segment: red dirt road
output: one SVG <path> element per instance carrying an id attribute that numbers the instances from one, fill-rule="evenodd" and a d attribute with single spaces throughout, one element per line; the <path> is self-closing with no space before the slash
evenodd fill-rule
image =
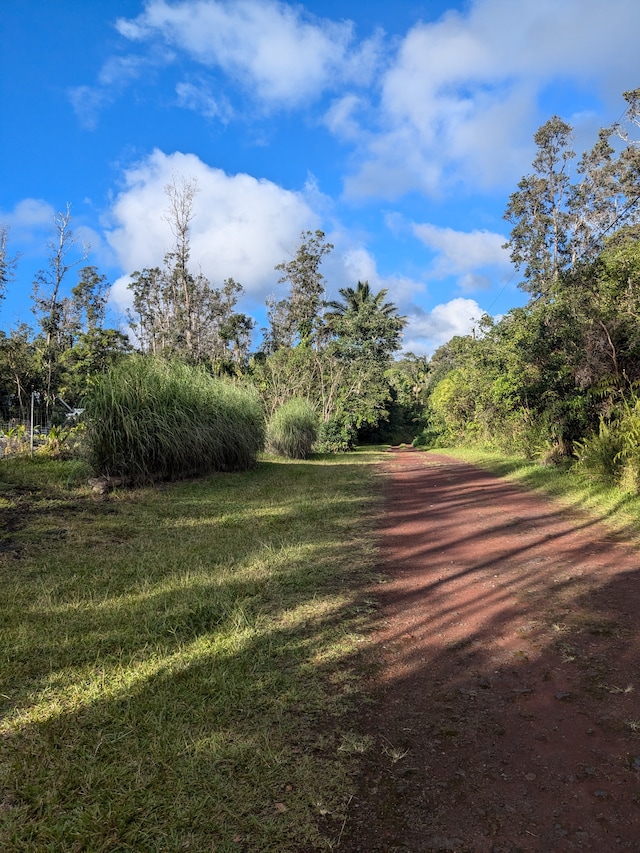
<path id="1" fill-rule="evenodd" d="M 620 542 L 596 522 L 560 510 L 555 505 L 475 467 L 447 457 L 396 450 L 389 456 L 382 538 L 382 569 L 387 579 L 371 593 L 380 605 L 376 638 L 382 662 L 370 691 L 375 701 L 365 707 L 358 725 L 371 739 L 360 788 L 352 803 L 338 849 L 351 853 L 456 851 L 460 853 L 515 853 L 519 851 L 640 851 L 640 553 Z"/>

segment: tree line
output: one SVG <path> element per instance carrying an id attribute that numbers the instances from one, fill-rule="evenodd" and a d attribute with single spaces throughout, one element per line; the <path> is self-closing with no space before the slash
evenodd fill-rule
<path id="1" fill-rule="evenodd" d="M 557 116 L 550 118 L 535 134 L 536 152 L 531 172 L 521 179 L 507 206 L 505 217 L 513 226 L 506 246 L 523 277 L 520 286 L 530 296 L 526 306 L 514 308 L 497 321 L 485 314 L 472 336 L 454 338 L 433 354 L 428 381 L 428 426 L 422 436 L 423 443 L 479 442 L 506 451 L 516 451 L 552 462 L 577 458 L 584 467 L 599 467 L 608 477 L 624 476 L 632 480 L 640 470 L 640 276 L 640 147 L 632 132 L 640 123 L 640 89 L 624 93 L 627 105 L 624 122 L 600 131 L 594 147 L 579 158 L 573 177 L 572 127 Z"/>
<path id="2" fill-rule="evenodd" d="M 96 267 L 87 263 L 89 247 L 80 245 L 72 228 L 70 207 L 54 218 L 47 267 L 36 274 L 32 292 L 32 310 L 36 319 L 36 329 L 25 323 L 0 336 L 0 417 L 26 419 L 33 391 L 52 419 L 55 401 L 62 399 L 67 408 L 80 407 L 96 376 L 103 374 L 109 366 L 136 353 L 203 366 L 214 376 L 230 376 L 258 387 L 267 417 L 293 397 L 309 400 L 319 415 L 322 442 L 330 449 L 351 448 L 360 430 L 372 429 L 389 419 L 389 406 L 411 396 L 410 383 L 398 381 L 397 370 L 389 376 L 406 321 L 391 302 L 386 301 L 386 289 L 374 294 L 367 281 L 340 290 L 340 299 L 327 300 L 321 263 L 333 248 L 321 230 L 302 232 L 296 254 L 274 267 L 287 291 L 282 298 L 271 297 L 267 302 L 268 325 L 256 350 L 251 350 L 255 321 L 237 308 L 244 288 L 231 277 L 216 287 L 201 273 L 193 271 L 190 236 L 197 190 L 196 181 L 183 178 L 166 185 L 167 206 L 163 215 L 175 240 L 160 264 L 130 273 L 131 308 L 126 312 L 129 334 L 107 325 L 107 303 L 110 285 Z M 10 284 L 19 258 L 9 254 L 7 227 L 0 231 L 0 299 Z M 417 396 L 410 406 L 405 421 L 412 422 Z M 78 282 L 69 290 L 70 279 L 75 273 Z"/>
<path id="3" fill-rule="evenodd" d="M 71 227 L 69 208 L 55 218 L 47 268 L 35 278 L 32 305 L 38 323 L 35 331 L 25 324 L 0 337 L 0 403 L 4 410 L 24 416 L 30 391 L 36 391 L 49 406 L 57 396 L 74 406 L 80 405 L 95 376 L 133 353 L 182 361 L 254 386 L 260 395 L 267 419 L 291 399 L 305 399 L 319 416 L 321 448 L 348 450 L 357 440 L 412 441 L 426 446 L 471 442 L 560 462 L 577 457 L 584 466 L 599 466 L 610 476 L 634 477 L 640 466 L 640 143 L 635 137 L 640 121 L 640 89 L 623 93 L 627 106 L 623 120 L 600 131 L 592 148 L 577 158 L 572 148 L 573 127 L 555 115 L 535 133 L 536 152 L 531 168 L 509 198 L 504 217 L 512 227 L 506 244 L 529 301 L 495 320 L 485 313 L 472 335 L 455 337 L 428 358 L 399 354 L 405 321 L 384 290 L 374 292 L 367 281 L 340 289 L 337 299 L 328 299 L 321 263 L 333 249 L 321 230 L 303 231 L 295 254 L 275 267 L 284 293 L 267 301 L 267 324 L 258 348 L 252 349 L 255 320 L 237 309 L 243 287 L 231 277 L 216 287 L 192 267 L 190 235 L 198 186 L 186 178 L 167 185 L 165 217 L 175 240 L 159 265 L 131 273 L 132 306 L 127 315 L 130 335 L 106 325 L 108 283 L 79 247 Z M 0 229 L 0 297 L 11 281 L 18 259 L 9 253 L 7 228 Z M 77 283 L 64 295 L 71 271 L 77 272 Z"/>

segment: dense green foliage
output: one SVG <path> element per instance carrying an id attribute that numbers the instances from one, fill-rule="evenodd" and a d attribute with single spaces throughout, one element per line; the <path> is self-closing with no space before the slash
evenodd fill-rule
<path id="1" fill-rule="evenodd" d="M 339 290 L 339 299 L 327 299 L 321 264 L 333 248 L 322 231 L 303 231 L 295 254 L 275 267 L 289 292 L 267 300 L 268 326 L 257 351 L 249 353 L 253 320 L 235 310 L 243 288 L 230 278 L 219 289 L 191 270 L 190 228 L 197 186 L 187 179 L 167 186 L 168 207 L 164 214 L 176 241 L 158 266 L 131 274 L 132 309 L 129 318 L 139 352 L 203 366 L 213 375 L 231 375 L 255 386 L 268 420 L 294 397 L 304 401 L 319 415 L 317 449 L 343 452 L 364 441 L 477 444 L 551 461 L 579 458 L 583 470 L 611 456 L 606 475 L 634 483 L 635 433 L 632 420 L 640 374 L 640 147 L 632 137 L 640 123 L 640 91 L 625 92 L 628 108 L 622 123 L 601 130 L 593 147 L 577 159 L 572 148 L 572 127 L 555 115 L 535 133 L 536 154 L 530 171 L 510 196 L 504 216 L 512 227 L 505 247 L 522 275 L 520 286 L 529 296 L 528 303 L 495 320 L 485 314 L 471 336 L 452 338 L 427 361 L 409 354 L 398 358 L 405 321 L 383 289 L 375 293 L 366 280 Z M 104 327 L 108 284 L 77 248 L 68 210 L 55 218 L 48 268 L 38 274 L 32 298 L 39 331 L 23 325 L 0 337 L 0 401 L 5 415 L 26 422 L 31 394 L 46 408 L 47 426 L 55 423 L 53 403 L 57 399 L 78 408 L 96 378 L 129 356 L 132 346 L 120 331 Z M 7 229 L 0 226 L 0 299 L 17 261 L 8 254 Z M 175 476 L 177 471 L 199 470 L 199 466 L 177 461 L 182 451 L 170 460 L 149 464 L 162 476 Z M 70 270 L 79 266 L 78 284 L 65 296 Z M 106 469 L 124 469 L 124 449 L 119 462 L 98 463 Z M 157 417 L 172 419 L 170 403 Z M 159 454 L 148 445 L 149 460 Z M 211 464 L 236 467 L 235 461 Z"/>
<path id="2" fill-rule="evenodd" d="M 190 228 L 197 188 L 193 181 L 184 180 L 167 185 L 168 207 L 164 214 L 176 243 L 165 255 L 163 265 L 131 273 L 132 306 L 127 316 L 139 354 L 203 366 L 213 375 L 229 375 L 256 385 L 269 419 L 287 401 L 296 397 L 306 400 L 319 416 L 319 449 L 335 451 L 352 450 L 359 435 L 372 437 L 372 431 L 392 416 L 396 422 L 407 399 L 387 373 L 400 346 L 405 321 L 392 303 L 385 301 L 386 290 L 374 293 L 366 281 L 340 291 L 341 299 L 326 303 L 321 261 L 333 248 L 321 231 L 301 233 L 301 242 L 293 258 L 276 266 L 281 275 L 278 283 L 290 285 L 286 298 L 268 300 L 269 328 L 264 330 L 262 345 L 252 356 L 249 351 L 253 320 L 235 309 L 243 287 L 230 278 L 219 289 L 191 270 Z M 49 268 L 41 271 L 33 289 L 34 308 L 42 330 L 37 335 L 25 324 L 0 338 L 0 429 L 9 430 L 18 422 L 27 423 L 33 401 L 37 407 L 35 423 L 48 430 L 52 424 L 63 422 L 70 411 L 84 408 L 85 394 L 94 402 L 105 386 L 100 377 L 132 353 L 132 345 L 121 331 L 105 327 L 108 284 L 94 266 L 82 267 L 70 297 L 63 295 L 71 269 L 86 259 L 86 251 L 78 258 L 68 210 L 55 218 Z M 178 462 L 182 449 L 163 464 L 150 436 L 141 455 L 149 461 L 135 460 L 143 478 L 153 469 L 159 476 L 175 476 L 177 471 L 191 471 L 191 463 Z M 125 471 L 128 448 L 108 448 L 106 421 L 94 458 L 100 470 Z M 7 229 L 0 230 L 3 289 L 15 261 L 7 256 Z M 166 432 L 161 419 L 173 417 L 170 411 L 158 411 L 150 433 Z M 405 417 L 401 435 L 415 429 L 416 418 Z M 135 422 L 135 405 L 129 417 Z"/>
<path id="3" fill-rule="evenodd" d="M 292 398 L 275 411 L 267 425 L 266 436 L 266 449 L 270 452 L 291 459 L 304 459 L 309 456 L 317 438 L 318 430 L 318 417 L 313 407 L 307 400 L 299 398 Z"/>
<path id="4" fill-rule="evenodd" d="M 538 148 L 533 174 L 524 178 L 511 198 L 505 217 L 514 225 L 509 243 L 514 261 L 524 269 L 523 289 L 532 294 L 527 306 L 511 310 L 497 322 L 485 315 L 474 336 L 453 339 L 436 352 L 429 363 L 427 422 L 420 440 L 423 444 L 477 444 L 555 462 L 578 458 L 581 471 L 637 487 L 640 430 L 636 391 L 640 372 L 640 151 L 632 142 L 617 153 L 609 140 L 615 129 L 601 132 L 595 148 L 581 157 L 576 184 L 569 181 L 570 127 L 555 116 L 535 135 Z M 638 123 L 637 93 L 625 93 L 629 103 L 628 120 Z"/>
<path id="5" fill-rule="evenodd" d="M 210 376 L 204 369 L 148 356 L 132 356 L 114 367 L 96 381 L 86 402 L 91 460 L 95 470 L 102 474 L 125 477 L 135 482 L 172 479 L 219 470 L 242 470 L 253 466 L 264 441 L 264 415 L 257 393 L 251 388 Z"/>
<path id="6" fill-rule="evenodd" d="M 367 282 L 358 282 L 357 287 L 340 289 L 341 299 L 329 302 L 305 301 L 307 307 L 311 304 L 315 313 L 311 321 L 308 316 L 303 327 L 313 330 L 313 335 L 289 336 L 288 343 L 283 343 L 280 328 L 272 315 L 272 330 L 265 336 L 266 348 L 251 366 L 251 376 L 262 394 L 267 412 L 272 413 L 291 397 L 306 397 L 320 414 L 320 431 L 319 444 L 324 450 L 345 450 L 351 448 L 359 430 L 374 426 L 388 418 L 393 390 L 386 372 L 393 362 L 393 356 L 400 347 L 402 331 L 406 323 L 393 304 L 385 302 L 386 289 L 374 294 Z M 290 273 L 293 288 L 288 301 L 296 305 L 295 289 L 302 287 L 301 280 Z M 317 295 L 317 265 L 312 267 L 312 281 L 307 289 Z M 310 253 L 317 259 L 318 250 L 304 252 L 300 248 L 297 259 Z"/>

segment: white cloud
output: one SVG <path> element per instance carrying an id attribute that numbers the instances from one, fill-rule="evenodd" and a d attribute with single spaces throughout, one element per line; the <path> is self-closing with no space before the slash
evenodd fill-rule
<path id="1" fill-rule="evenodd" d="M 636 35 L 640 27 L 640 5 L 634 0 L 564 0 L 559 5 L 556 0 L 475 0 L 465 12 L 450 11 L 435 23 L 419 23 L 408 32 L 388 70 L 383 75 L 377 135 L 363 134 L 362 164 L 345 184 L 348 195 L 397 197 L 412 189 L 435 196 L 454 182 L 473 188 L 511 187 L 531 162 L 532 136 L 538 124 L 546 91 L 551 86 L 582 91 L 586 98 L 600 98 L 610 105 L 621 103 L 621 92 L 638 84 L 640 65 Z M 350 138 L 357 137 L 349 124 Z"/>
<path id="2" fill-rule="evenodd" d="M 304 12 L 303 8 L 272 0 L 186 0 L 170 3 L 165 0 L 149 0 L 143 13 L 133 20 L 121 19 L 116 23 L 120 34 L 130 40 L 149 41 L 159 36 L 171 45 L 182 50 L 202 65 L 220 68 L 265 102 L 293 105 L 317 96 L 336 81 L 348 79 L 363 85 L 368 81 L 376 64 L 381 35 L 377 34 L 371 39 L 356 45 L 352 22 L 313 18 Z"/>
<path id="3" fill-rule="evenodd" d="M 132 55 L 112 56 L 106 60 L 99 71 L 96 85 L 82 85 L 69 88 L 67 94 L 75 112 L 83 127 L 92 130 L 96 128 L 102 110 L 115 101 L 118 96 L 131 82 L 151 73 L 153 69 L 171 62 L 174 57 L 170 51 L 155 51 L 148 57 Z"/>
<path id="4" fill-rule="evenodd" d="M 278 275 L 274 266 L 295 251 L 302 230 L 319 228 L 317 217 L 304 195 L 286 190 L 267 180 L 259 180 L 247 174 L 226 175 L 222 170 L 210 167 L 193 154 L 174 153 L 169 155 L 157 150 L 125 173 L 125 187 L 114 202 L 110 212 L 111 226 L 107 233 L 107 239 L 122 269 L 131 272 L 148 267 L 161 266 L 165 253 L 173 247 L 174 239 L 164 216 L 168 203 L 164 188 L 175 179 L 196 179 L 198 190 L 194 203 L 194 217 L 191 224 L 191 261 L 194 269 L 199 270 L 217 287 L 228 277 L 235 278 L 252 298 L 262 301 L 274 288 Z M 127 306 L 129 298 L 124 279 L 113 290 L 112 297 L 121 309 Z"/>
<path id="5" fill-rule="evenodd" d="M 28 198 L 22 200 L 16 204 L 13 210 L 2 215 L 2 220 L 7 222 L 12 228 L 21 229 L 27 229 L 44 226 L 53 227 L 54 217 L 56 212 L 52 205 L 41 199 Z"/>
<path id="6" fill-rule="evenodd" d="M 27 198 L 16 203 L 12 210 L 0 211 L 0 224 L 8 226 L 9 230 L 8 241 L 10 254 L 18 253 L 22 255 L 30 256 L 35 252 L 41 252 L 53 230 L 56 211 L 51 204 L 42 199 Z"/>
<path id="7" fill-rule="evenodd" d="M 437 305 L 429 312 L 416 309 L 409 316 L 409 320 L 404 336 L 403 349 L 419 355 L 432 355 L 435 350 L 456 335 L 464 336 L 470 334 L 472 330 L 484 312 L 475 300 L 459 297 L 448 302 Z"/>
<path id="8" fill-rule="evenodd" d="M 216 98 L 205 83 L 197 85 L 187 82 L 181 82 L 176 85 L 176 92 L 180 106 L 197 112 L 207 118 L 214 119 L 219 119 L 225 122 L 231 118 L 232 110 L 226 98 L 222 97 Z"/>
<path id="9" fill-rule="evenodd" d="M 334 101 L 325 114 L 324 123 L 334 135 L 342 139 L 352 141 L 361 138 L 362 132 L 356 113 L 363 103 L 363 99 L 351 93 Z"/>
<path id="10" fill-rule="evenodd" d="M 490 283 L 489 272 L 505 278 L 512 272 L 508 251 L 502 247 L 507 239 L 502 235 L 484 230 L 475 230 L 471 232 L 461 232 L 456 230 L 427 223 L 418 224 L 414 223 L 412 227 L 415 235 L 429 248 L 435 252 L 435 257 L 430 267 L 429 277 L 439 279 L 457 275 L 458 286 L 467 293 L 487 288 Z"/>
<path id="11" fill-rule="evenodd" d="M 402 315 L 416 296 L 424 290 L 424 285 L 410 278 L 398 275 L 384 276 L 378 272 L 376 260 L 372 253 L 362 245 L 351 245 L 340 255 L 340 263 L 342 268 L 336 277 L 347 282 L 347 286 L 354 287 L 358 281 L 367 281 L 375 293 L 383 289 L 387 290 L 387 299 L 397 306 Z"/>

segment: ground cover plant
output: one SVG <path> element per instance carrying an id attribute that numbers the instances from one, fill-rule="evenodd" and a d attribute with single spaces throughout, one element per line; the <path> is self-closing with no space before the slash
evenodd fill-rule
<path id="1" fill-rule="evenodd" d="M 5 460 L 0 464 L 0 530 L 2 684 L 0 688 L 0 850 L 35 851 L 268 851 L 329 849 L 338 845 L 350 796 L 350 773 L 359 738 L 352 728 L 368 607 L 359 590 L 373 572 L 374 476 L 379 453 L 368 451 L 291 463 L 266 457 L 252 470 L 98 496 L 85 487 L 87 472 L 79 462 L 23 459 Z"/>
<path id="2" fill-rule="evenodd" d="M 252 466 L 264 442 L 264 414 L 256 391 L 249 387 L 212 377 L 205 369 L 159 358 L 134 356 L 121 361 L 96 380 L 85 402 L 91 463 L 99 474 L 123 476 L 137 483 L 177 478 L 219 470 L 242 470 Z"/>

